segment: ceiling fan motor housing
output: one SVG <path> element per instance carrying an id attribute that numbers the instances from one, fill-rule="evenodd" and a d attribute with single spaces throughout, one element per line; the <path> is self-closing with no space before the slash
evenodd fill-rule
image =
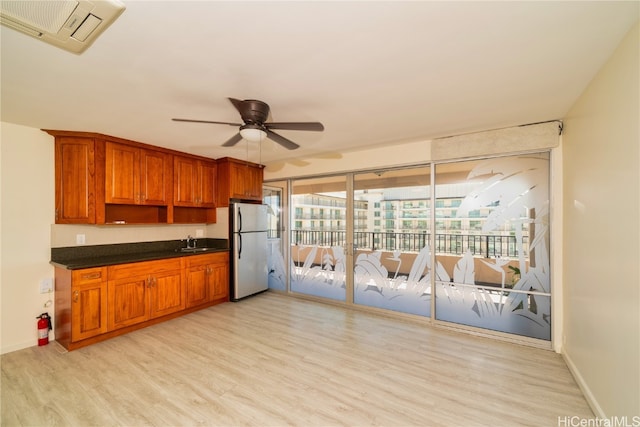
<path id="1" fill-rule="evenodd" d="M 254 123 L 263 124 L 267 120 L 269 113 L 270 109 L 268 105 L 262 101 L 256 100 L 242 100 L 243 106 L 243 110 L 241 116 L 245 123 Z"/>

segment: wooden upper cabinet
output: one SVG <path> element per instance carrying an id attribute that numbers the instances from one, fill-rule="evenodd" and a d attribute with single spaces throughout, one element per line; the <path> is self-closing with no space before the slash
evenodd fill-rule
<path id="1" fill-rule="evenodd" d="M 170 173 L 170 156 L 165 153 L 113 142 L 107 142 L 105 150 L 105 202 L 116 204 L 145 205 L 169 205 Z"/>
<path id="2" fill-rule="evenodd" d="M 174 223 L 215 223 L 218 194 L 218 179 L 217 164 L 215 160 L 124 139 L 94 133 L 52 130 L 44 130 L 55 138 L 55 222 L 81 224 L 151 224 Z M 255 188 L 261 187 L 262 179 L 261 169 L 258 169 L 260 184 Z"/>
<path id="3" fill-rule="evenodd" d="M 217 164 L 214 162 L 210 162 L 200 161 L 200 175 L 201 179 L 200 184 L 201 201 L 200 205 L 204 207 L 216 207 L 217 181 Z"/>
<path id="4" fill-rule="evenodd" d="M 140 156 L 141 161 L 140 178 L 140 183 L 141 193 L 143 197 L 143 204 L 161 205 L 165 205 L 169 204 L 171 198 L 170 193 L 172 177 L 171 164 L 171 156 L 155 151 L 142 149 Z"/>
<path id="5" fill-rule="evenodd" d="M 216 200 L 216 190 L 217 168 L 215 161 L 205 161 L 200 159 L 175 155 L 174 160 L 173 194 L 174 194 L 173 202 L 174 206 L 193 207 L 214 208 Z"/>
<path id="6" fill-rule="evenodd" d="M 218 170 L 218 206 L 229 206 L 229 199 L 238 199 L 262 201 L 263 169 L 262 165 L 238 160 L 230 158 L 223 158 L 217 160 Z"/>
<path id="7" fill-rule="evenodd" d="M 96 223 L 95 203 L 96 191 L 95 143 L 93 139 L 69 137 L 56 138 L 55 152 L 55 223 Z"/>

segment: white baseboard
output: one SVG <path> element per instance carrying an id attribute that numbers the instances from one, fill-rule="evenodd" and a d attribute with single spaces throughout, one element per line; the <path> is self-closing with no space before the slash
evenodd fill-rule
<path id="1" fill-rule="evenodd" d="M 9 353 L 20 350 L 37 345 L 37 341 L 31 340 L 25 342 L 17 343 L 4 347 L 3 346 L 0 350 L 0 354 L 4 354 Z"/>
<path id="2" fill-rule="evenodd" d="M 0 348 L 0 354 L 4 354 L 9 353 L 38 345 L 38 339 L 32 339 L 27 341 L 16 343 Z M 49 343 L 55 342 L 55 335 L 53 331 L 51 331 L 49 337 Z"/>
<path id="3" fill-rule="evenodd" d="M 587 402 L 597 418 L 602 419 L 608 418 L 604 412 L 591 391 L 588 385 L 582 376 L 580 372 L 570 357 L 566 352 L 566 347 L 563 348 L 562 356 L 570 371 L 573 376 L 579 387 L 583 393 Z"/>

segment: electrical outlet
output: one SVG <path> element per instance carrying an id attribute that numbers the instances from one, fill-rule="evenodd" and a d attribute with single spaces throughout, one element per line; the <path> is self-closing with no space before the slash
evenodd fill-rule
<path id="1" fill-rule="evenodd" d="M 85 234 L 77 234 L 76 237 L 76 244 L 79 245 L 84 245 L 85 243 Z"/>
<path id="2" fill-rule="evenodd" d="M 53 292 L 53 278 L 47 278 L 40 281 L 40 293 L 42 294 L 49 293 Z"/>
<path id="3" fill-rule="evenodd" d="M 200 229 L 196 229 L 195 233 L 195 237 L 197 238 L 201 238 L 204 237 L 204 230 Z"/>

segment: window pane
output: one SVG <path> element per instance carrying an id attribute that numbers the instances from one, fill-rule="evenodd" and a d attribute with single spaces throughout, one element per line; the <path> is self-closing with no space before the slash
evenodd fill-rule
<path id="1" fill-rule="evenodd" d="M 441 165 L 436 165 L 436 272 L 436 319 L 550 340 L 551 327 L 549 239 L 549 156 L 547 152 Z M 445 200 L 452 200 L 451 206 L 456 205 L 455 215 L 438 214 L 438 210 L 447 211 Z"/>
<path id="2" fill-rule="evenodd" d="M 283 199 L 284 189 L 287 183 L 281 182 L 279 183 L 273 183 L 268 186 L 263 187 L 263 203 L 268 206 L 268 254 L 267 258 L 268 264 L 268 285 L 270 289 L 282 290 L 286 290 L 286 273 L 284 257 L 284 252 L 282 227 L 283 215 L 282 217 L 284 203 Z"/>
<path id="3" fill-rule="evenodd" d="M 428 246 L 429 238 L 427 227 L 430 171 L 428 167 L 415 168 L 381 172 L 356 174 L 354 180 L 354 197 L 357 210 L 366 218 L 354 224 L 355 261 L 354 284 L 354 303 L 359 304 L 426 316 L 430 316 L 431 294 L 429 271 L 427 266 L 430 255 Z M 384 217 L 384 231 L 377 230 L 374 218 Z"/>
<path id="4" fill-rule="evenodd" d="M 346 216 L 346 185 L 345 176 L 295 180 L 292 184 L 292 211 L 294 215 L 291 222 L 291 291 L 344 301 L 346 296 L 345 283 L 345 257 L 346 231 L 344 227 Z"/>

